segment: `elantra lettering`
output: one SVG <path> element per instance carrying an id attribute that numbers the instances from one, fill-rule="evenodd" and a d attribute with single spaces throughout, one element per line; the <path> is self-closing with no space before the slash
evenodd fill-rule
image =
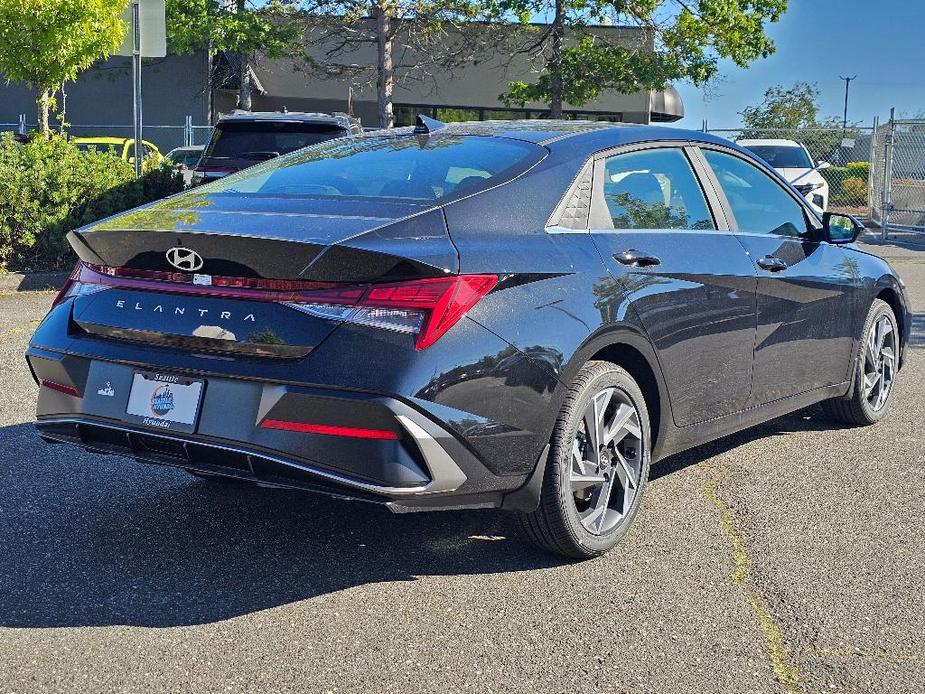
<path id="1" fill-rule="evenodd" d="M 232 313 L 228 311 L 219 312 L 221 320 L 232 320 Z M 256 316 L 252 313 L 248 313 L 243 317 L 242 321 L 256 322 Z M 149 310 L 155 313 L 163 313 L 165 309 L 162 304 L 158 304 Z M 174 307 L 174 315 L 184 315 L 186 307 Z M 125 300 L 117 300 L 114 305 L 120 309 L 125 309 L 126 305 Z M 131 309 L 131 310 L 142 311 L 146 308 L 137 301 Z M 201 317 L 204 317 L 210 313 L 211 309 L 196 309 Z"/>

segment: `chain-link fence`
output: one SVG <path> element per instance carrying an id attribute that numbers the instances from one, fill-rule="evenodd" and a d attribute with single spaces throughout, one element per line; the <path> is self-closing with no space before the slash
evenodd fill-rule
<path id="1" fill-rule="evenodd" d="M 193 125 L 191 116 L 187 116 L 183 124 L 143 124 L 143 139 L 153 143 L 165 154 L 176 147 L 207 144 L 213 130 L 213 126 Z M 134 129 L 132 124 L 69 124 L 66 131 L 73 137 L 114 137 L 130 139 L 134 137 Z M 36 128 L 36 123 L 29 123 L 23 114 L 17 123 L 0 123 L 0 131 L 11 131 L 24 134 Z"/>
<path id="2" fill-rule="evenodd" d="M 874 150 L 871 193 L 871 220 L 882 228 L 884 236 L 891 230 L 900 230 L 925 233 L 925 120 L 915 119 L 896 120 L 892 113 L 889 121 L 875 128 L 873 146 Z"/>
<path id="3" fill-rule="evenodd" d="M 751 128 L 727 129 L 704 128 L 709 132 L 739 143 L 764 159 L 790 181 L 817 207 L 824 210 L 847 212 L 862 217 L 867 217 L 870 211 L 873 128 L 851 126 L 846 128 L 755 129 Z"/>

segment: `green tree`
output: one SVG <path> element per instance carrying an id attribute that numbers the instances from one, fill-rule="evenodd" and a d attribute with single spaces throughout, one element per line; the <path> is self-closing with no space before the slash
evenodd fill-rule
<path id="1" fill-rule="evenodd" d="M 813 160 L 844 161 L 849 154 L 840 150 L 842 138 L 855 139 L 860 134 L 854 124 L 843 130 L 841 118 L 836 116 L 820 117 L 818 101 L 821 92 L 816 85 L 805 82 L 798 82 L 788 88 L 778 85 L 767 88 L 760 104 L 744 108 L 739 114 L 744 127 L 738 135 L 738 139 L 757 139 L 770 138 L 793 139 L 803 143 L 807 148 Z M 837 176 L 841 176 L 840 172 L 832 171 Z"/>
<path id="2" fill-rule="evenodd" d="M 311 19 L 313 41 L 322 47 L 324 58 L 317 63 L 321 76 L 341 77 L 348 73 L 357 82 L 376 81 L 379 127 L 392 127 L 394 123 L 392 96 L 396 75 L 405 80 L 424 80 L 430 78 L 434 69 L 449 70 L 475 60 L 482 49 L 498 40 L 498 25 L 491 21 L 498 18 L 499 5 L 492 0 L 323 0 L 306 0 L 304 6 Z M 374 46 L 377 59 L 376 65 L 357 64 L 356 59 L 369 46 Z"/>
<path id="3" fill-rule="evenodd" d="M 0 71 L 8 81 L 19 81 L 37 91 L 38 131 L 47 138 L 49 130 L 49 110 L 55 106 L 53 95 L 65 82 L 75 80 L 78 74 L 99 59 L 107 57 L 120 47 L 127 28 L 121 17 L 128 0 L 0 0 Z"/>
<path id="4" fill-rule="evenodd" d="M 545 16 L 552 18 L 550 25 L 534 28 L 534 35 L 520 51 L 542 65 L 542 70 L 535 82 L 518 81 L 511 83 L 507 92 L 499 97 L 506 103 L 521 105 L 536 101 L 549 103 L 551 118 L 561 117 L 563 101 L 579 107 L 607 90 L 630 93 L 645 89 L 660 90 L 673 81 L 686 80 L 700 86 L 717 75 L 720 59 L 729 59 L 742 68 L 774 52 L 774 43 L 765 33 L 766 24 L 778 21 L 787 8 L 787 0 L 495 0 L 500 3 L 502 16 L 516 16 L 524 26 L 534 17 Z M 635 40 L 599 28 L 603 25 L 637 28 Z"/>
<path id="5" fill-rule="evenodd" d="M 787 129 L 810 128 L 818 126 L 818 99 L 821 93 L 816 85 L 805 82 L 798 82 L 786 89 L 781 85 L 772 86 L 765 91 L 762 102 L 758 105 L 745 107 L 739 114 L 746 129 Z"/>
<path id="6" fill-rule="evenodd" d="M 289 54 L 302 52 L 302 22 L 295 0 L 271 0 L 267 2 L 251 0 L 166 0 L 168 43 L 171 51 L 177 53 L 189 53 L 200 50 L 233 54 L 238 57 L 238 108 L 250 111 L 252 104 L 252 84 L 251 71 L 258 52 L 270 58 L 279 58 Z"/>

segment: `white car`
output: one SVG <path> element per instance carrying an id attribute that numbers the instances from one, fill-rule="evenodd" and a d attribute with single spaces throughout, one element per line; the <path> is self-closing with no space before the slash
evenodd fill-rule
<path id="1" fill-rule="evenodd" d="M 793 140 L 777 139 L 744 139 L 737 141 L 737 144 L 763 159 L 793 185 L 819 212 L 824 212 L 827 208 L 829 197 L 829 185 L 819 172 L 831 166 L 828 162 L 815 162 L 804 145 Z"/>

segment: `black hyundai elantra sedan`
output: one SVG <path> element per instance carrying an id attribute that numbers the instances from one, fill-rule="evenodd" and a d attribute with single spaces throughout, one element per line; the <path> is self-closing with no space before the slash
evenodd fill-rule
<path id="1" fill-rule="evenodd" d="M 911 327 L 902 281 L 885 262 L 853 244 L 862 227 L 850 217 L 816 214 L 801 195 L 764 163 L 731 143 L 699 132 L 599 123 L 530 121 L 446 124 L 422 118 L 416 127 L 329 141 L 250 168 L 211 184 L 85 227 L 68 235 L 80 261 L 32 339 L 26 358 L 40 387 L 36 425 L 43 439 L 186 469 L 205 480 L 249 482 L 383 504 L 394 512 L 466 508 L 500 508 L 517 512 L 528 537 L 547 550 L 578 558 L 602 554 L 622 539 L 638 511 L 652 461 L 818 402 L 833 418 L 851 425 L 873 424 L 885 415 Z"/>

